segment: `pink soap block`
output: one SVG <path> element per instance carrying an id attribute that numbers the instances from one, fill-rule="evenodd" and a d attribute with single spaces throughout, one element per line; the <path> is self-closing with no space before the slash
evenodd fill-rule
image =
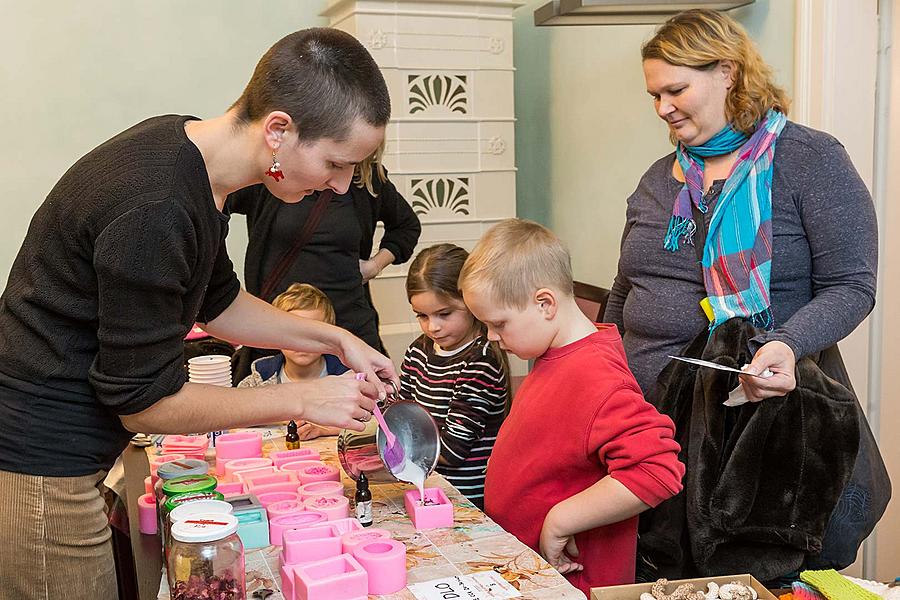
<path id="1" fill-rule="evenodd" d="M 284 564 L 290 564 L 294 565 L 321 560 L 328 558 L 339 556 L 342 548 L 340 536 L 329 526 L 311 526 L 300 529 L 285 530 L 283 534 L 283 545 L 282 556 Z"/>
<path id="2" fill-rule="evenodd" d="M 232 480 L 237 472 L 263 468 L 268 467 L 272 465 L 271 460 L 267 458 L 245 458 L 226 461 L 224 467 L 224 473 L 227 480 Z"/>
<path id="3" fill-rule="evenodd" d="M 300 512 L 306 509 L 304 505 L 295 500 L 282 500 L 282 501 L 270 503 L 265 507 L 269 519 L 282 515 Z"/>
<path id="4" fill-rule="evenodd" d="M 232 496 L 243 495 L 245 492 L 244 485 L 241 481 L 231 482 L 220 482 L 216 485 L 216 491 L 223 494 L 227 498 Z"/>
<path id="5" fill-rule="evenodd" d="M 454 523 L 453 514 L 453 506 L 442 489 L 438 488 L 426 488 L 424 492 L 426 505 L 420 504 L 419 490 L 409 490 L 404 495 L 404 502 L 407 512 L 416 530 L 448 527 L 452 527 Z"/>
<path id="6" fill-rule="evenodd" d="M 152 535 L 158 533 L 158 524 L 155 495 L 152 493 L 146 493 L 138 498 L 139 531 L 143 534 Z"/>
<path id="7" fill-rule="evenodd" d="M 365 600 L 368 596 L 368 577 L 366 572 L 360 564 L 351 555 L 341 554 L 339 556 L 294 567 L 294 588 L 296 600 Z"/>
<path id="8" fill-rule="evenodd" d="M 265 494 L 271 492 L 288 492 L 296 494 L 298 493 L 298 489 L 297 482 L 287 482 L 283 483 L 277 483 L 255 486 L 250 491 L 248 488 L 248 493 L 252 493 L 258 496 L 261 494 Z"/>
<path id="9" fill-rule="evenodd" d="M 355 530 L 345 533 L 341 536 L 342 548 L 343 553 L 352 554 L 353 549 L 360 544 L 387 539 L 392 539 L 392 534 L 387 530 L 379 528 L 370 528 Z"/>
<path id="10" fill-rule="evenodd" d="M 300 498 L 298 494 L 293 492 L 269 492 L 259 495 L 257 493 L 257 499 L 261 505 L 265 508 L 272 504 L 287 501 L 293 501 L 299 504 L 300 502 Z"/>
<path id="11" fill-rule="evenodd" d="M 235 459 L 257 457 L 262 457 L 262 432 L 236 432 L 223 434 L 216 436 L 216 453 L 217 459 Z"/>
<path id="12" fill-rule="evenodd" d="M 248 480 L 252 478 L 275 474 L 277 471 L 274 466 L 269 465 L 269 466 L 240 470 L 233 472 L 233 476 L 234 480 L 243 482 L 245 486 L 248 486 Z M 226 470 L 228 464 L 226 462 Z"/>
<path id="13" fill-rule="evenodd" d="M 308 509 L 300 512 L 279 516 L 269 520 L 270 536 L 270 544 L 280 546 L 282 543 L 282 537 L 285 530 L 298 529 L 314 525 L 327 524 L 327 517 L 321 512 Z"/>
<path id="14" fill-rule="evenodd" d="M 401 542 L 391 539 L 384 539 L 357 545 L 351 554 L 368 573 L 368 593 L 376 595 L 394 593 L 406 587 L 407 578 L 406 563 L 406 546 Z"/>
<path id="15" fill-rule="evenodd" d="M 305 484 L 298 487 L 298 492 L 302 500 L 316 497 L 329 496 L 344 496 L 344 487 L 342 482 L 338 481 L 318 481 Z"/>
<path id="16" fill-rule="evenodd" d="M 321 496 L 304 499 L 302 502 L 305 507 L 321 511 L 325 514 L 329 521 L 332 521 L 349 517 L 349 499 L 343 496 Z"/>
<path id="17" fill-rule="evenodd" d="M 278 467 L 280 471 L 289 472 L 298 472 L 307 467 L 312 466 L 324 465 L 325 463 L 319 460 L 292 460 L 292 461 L 283 463 Z"/>
<path id="18" fill-rule="evenodd" d="M 281 564 L 281 590 L 284 600 L 296 600 L 296 596 L 294 590 L 295 565 Z"/>
<path id="19" fill-rule="evenodd" d="M 340 472 L 336 467 L 322 463 L 324 464 L 303 468 L 298 474 L 299 479 L 301 484 L 304 484 L 321 481 L 341 481 Z"/>
<path id="20" fill-rule="evenodd" d="M 310 448 L 299 448 L 299 449 L 270 452 L 269 457 L 275 466 L 279 467 L 283 464 L 288 462 L 302 460 L 320 460 L 320 455 L 317 450 Z"/>
<path id="21" fill-rule="evenodd" d="M 248 474 L 245 472 L 238 473 L 238 478 L 242 480 L 247 487 L 248 491 L 252 492 L 254 488 L 272 484 L 291 483 L 295 486 L 298 486 L 297 477 L 293 472 L 285 472 L 275 471 L 277 472 L 263 474 L 263 473 Z"/>

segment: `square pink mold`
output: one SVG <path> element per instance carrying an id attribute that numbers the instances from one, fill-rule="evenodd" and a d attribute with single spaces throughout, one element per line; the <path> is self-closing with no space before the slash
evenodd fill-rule
<path id="1" fill-rule="evenodd" d="M 320 455 L 317 450 L 310 448 L 299 448 L 299 449 L 270 452 L 269 457 L 275 466 L 280 468 L 281 465 L 288 462 L 302 460 L 320 460 Z"/>
<path id="2" fill-rule="evenodd" d="M 364 600 L 368 598 L 368 577 L 366 572 L 356 559 L 346 553 L 335 557 L 294 567 L 294 588 L 296 600 Z"/>
<path id="3" fill-rule="evenodd" d="M 294 565 L 317 561 L 338 556 L 342 553 L 341 538 L 329 524 L 321 526 L 312 526 L 300 529 L 285 530 L 283 534 L 283 563 Z"/>
<path id="4" fill-rule="evenodd" d="M 404 503 L 408 514 L 416 530 L 448 527 L 452 527 L 454 523 L 453 514 L 453 506 L 443 490 L 439 488 L 426 488 L 424 492 L 425 496 L 425 505 L 421 504 L 419 490 L 409 490 L 404 495 Z"/>

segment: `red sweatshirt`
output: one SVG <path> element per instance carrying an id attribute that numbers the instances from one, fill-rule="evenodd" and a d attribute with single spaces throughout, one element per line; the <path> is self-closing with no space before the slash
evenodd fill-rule
<path id="1" fill-rule="evenodd" d="M 680 492 L 684 468 L 677 458 L 680 447 L 674 440 L 674 423 L 645 401 L 627 363 L 621 339 L 614 325 L 599 325 L 597 332 L 564 347 L 550 349 L 539 359 L 515 396 L 510 413 L 501 428 L 488 465 L 485 488 L 485 511 L 491 518 L 530 547 L 539 551 L 539 536 L 546 515 L 553 506 L 610 475 L 651 507 Z M 570 582 L 590 597 L 590 587 L 630 583 L 634 580 L 637 533 L 637 516 L 624 521 L 576 534 L 576 540 L 584 570 L 569 576 Z"/>

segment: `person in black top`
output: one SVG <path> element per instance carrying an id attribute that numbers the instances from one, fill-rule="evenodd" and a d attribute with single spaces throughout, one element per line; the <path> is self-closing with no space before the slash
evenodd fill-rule
<path id="1" fill-rule="evenodd" d="M 368 282 L 390 264 L 401 264 L 410 259 L 421 232 L 421 225 L 414 211 L 388 178 L 380 160 L 383 147 L 357 166 L 354 182 L 347 193 L 330 198 L 318 225 L 279 279 L 264 292 L 265 283 L 277 267 L 278 260 L 292 247 L 313 211 L 319 194 L 315 193 L 297 204 L 284 204 L 261 184 L 230 194 L 225 204 L 228 212 L 247 215 L 248 241 L 244 270 L 246 290 L 268 302 L 296 282 L 308 283 L 324 291 L 334 306 L 338 325 L 356 335 L 378 351 L 385 352 L 378 331 L 378 316 L 371 299 Z M 239 381 L 248 374 L 252 361 L 275 352 L 245 346 L 240 350 L 234 363 L 234 380 Z M 384 231 L 377 254 L 372 255 L 376 224 L 383 223 Z"/>
<path id="2" fill-rule="evenodd" d="M 343 329 L 287 314 L 241 290 L 225 248 L 228 217 L 222 212 L 228 193 L 259 183 L 284 203 L 295 203 L 315 190 L 348 191 L 355 166 L 381 146 L 391 106 L 384 79 L 370 55 L 354 37 L 334 29 L 307 29 L 284 37 L 263 56 L 241 97 L 221 116 L 207 120 L 175 115 L 151 118 L 117 135 L 78 160 L 58 182 L 34 216 L 0 301 L 0 501 L 6 509 L 0 516 L 0 555 L 4 594 L 18 599 L 117 597 L 109 531 L 97 485 L 134 432 L 191 433 L 296 419 L 360 430 L 385 390 L 381 379 L 397 380 L 392 362 Z M 217 338 L 255 346 L 334 354 L 353 370 L 366 373 L 368 381 L 334 377 L 261 389 L 228 389 L 185 382 L 182 339 L 196 321 Z"/>

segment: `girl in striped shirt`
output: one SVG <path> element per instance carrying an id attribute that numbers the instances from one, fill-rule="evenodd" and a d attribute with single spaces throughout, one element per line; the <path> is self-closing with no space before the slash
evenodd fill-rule
<path id="1" fill-rule="evenodd" d="M 410 266 L 406 282 L 407 295 L 423 333 L 406 351 L 401 371 L 401 398 L 415 401 L 428 410 L 440 429 L 441 452 L 436 470 L 481 510 L 483 505 L 485 471 L 498 431 L 507 411 L 508 387 L 508 363 L 504 352 L 495 344 L 488 341 L 483 324 L 476 320 L 464 303 L 457 285 L 458 276 L 468 255 L 465 250 L 452 244 L 438 244 L 419 253 Z"/>

